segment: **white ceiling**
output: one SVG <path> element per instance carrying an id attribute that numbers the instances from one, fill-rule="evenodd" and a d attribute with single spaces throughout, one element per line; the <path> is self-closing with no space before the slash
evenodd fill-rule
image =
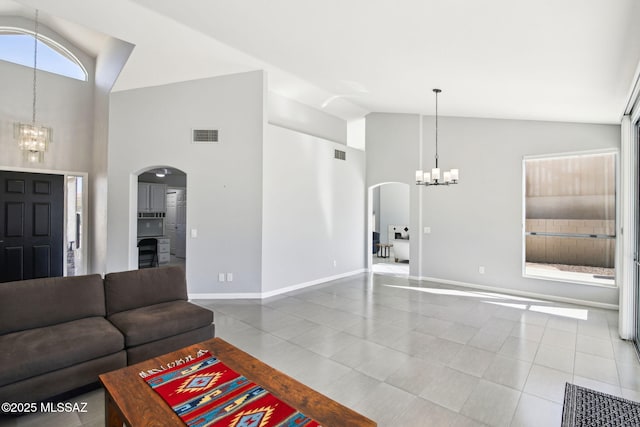
<path id="1" fill-rule="evenodd" d="M 349 120 L 371 112 L 434 113 L 433 87 L 440 87 L 439 108 L 440 115 L 608 123 L 618 123 L 630 95 L 640 58 L 640 3 L 636 0 L 314 0 L 182 0 L 0 0 L 0 14 L 22 13 L 32 17 L 32 7 L 41 8 L 43 22 L 89 52 L 98 53 L 106 35 L 137 45 L 116 85 L 116 91 L 256 69 L 267 69 L 271 90 Z"/>

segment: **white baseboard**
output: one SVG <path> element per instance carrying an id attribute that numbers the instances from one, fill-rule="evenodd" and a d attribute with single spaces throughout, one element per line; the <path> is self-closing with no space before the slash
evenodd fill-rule
<path id="1" fill-rule="evenodd" d="M 561 302 L 598 308 L 613 310 L 618 310 L 619 306 L 616 304 L 610 304 L 564 297 L 511 289 L 470 283 L 431 277 L 416 277 L 415 280 L 428 281 L 457 286 L 511 295 Z"/>
<path id="2" fill-rule="evenodd" d="M 289 292 L 328 282 L 366 272 L 368 270 L 363 268 L 349 272 L 322 278 L 311 281 L 285 287 L 270 291 L 258 293 L 254 292 L 240 293 L 188 293 L 189 300 L 194 299 L 263 299 L 268 298 Z"/>
<path id="3" fill-rule="evenodd" d="M 546 300 L 593 307 L 612 310 L 618 310 L 618 305 L 558 296 L 484 285 L 432 277 L 427 277 L 409 276 L 409 280 L 424 281 L 428 281 L 462 287 L 505 294 Z M 240 293 L 189 293 L 189 299 L 263 299 L 272 297 L 293 291 L 351 276 L 369 271 L 367 268 L 357 270 L 293 285 L 270 291 L 259 293 L 254 292 Z"/>
<path id="4" fill-rule="evenodd" d="M 248 292 L 246 293 L 189 293 L 188 296 L 189 300 L 206 299 L 217 299 L 221 300 L 226 299 L 262 299 L 261 293 L 252 293 Z"/>

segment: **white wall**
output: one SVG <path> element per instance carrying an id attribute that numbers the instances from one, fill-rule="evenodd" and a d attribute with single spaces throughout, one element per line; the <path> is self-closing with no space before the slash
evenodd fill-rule
<path id="1" fill-rule="evenodd" d="M 421 229 L 418 214 L 420 197 L 415 184 L 415 170 L 420 168 L 419 148 L 420 128 L 419 114 L 372 113 L 367 115 L 365 123 L 366 127 L 366 184 L 367 188 L 380 184 L 393 182 L 398 183 L 405 183 L 409 185 L 409 231 Z M 415 277 L 420 276 L 419 263 L 411 259 L 410 266 L 410 276 Z M 410 253 L 418 254 L 419 239 L 413 237 L 410 241 Z M 380 229 L 381 237 L 387 230 Z"/>
<path id="2" fill-rule="evenodd" d="M 432 234 L 422 235 L 421 276 L 431 278 L 589 301 L 607 304 L 618 304 L 618 289 L 522 278 L 522 156 L 612 148 L 618 148 L 620 143 L 620 126 L 567 123 L 439 117 L 439 145 L 440 167 L 444 169 L 455 167 L 460 168 L 460 184 L 448 187 L 419 187 L 412 184 L 411 199 L 412 219 L 421 211 L 423 217 L 412 220 L 412 229 L 420 229 L 424 226 L 431 226 Z M 419 133 L 419 125 L 402 115 L 376 114 L 367 116 L 367 160 L 371 159 L 371 166 L 383 163 L 390 155 L 387 143 L 390 133 L 409 137 L 393 139 L 397 151 L 414 158 L 390 162 L 391 170 L 380 171 L 367 165 L 368 185 L 405 174 L 407 182 L 412 182 L 420 148 L 410 136 Z M 433 167 L 435 150 L 434 145 L 434 117 L 424 117 L 424 146 L 423 160 L 424 170 Z M 482 265 L 486 270 L 486 274 L 479 274 L 478 269 Z M 415 228 L 414 221 L 421 228 Z"/>
<path id="3" fill-rule="evenodd" d="M 351 273 L 362 270 L 365 264 L 365 221 L 364 152 L 343 145 L 272 125 L 267 125 L 265 132 L 264 156 L 263 247 L 262 290 L 266 293 Z M 346 161 L 334 159 L 334 148 L 346 151 Z"/>
<path id="4" fill-rule="evenodd" d="M 366 146 L 366 117 L 361 118 L 352 120 L 347 123 L 347 145 L 361 150 L 365 150 Z"/>
<path id="5" fill-rule="evenodd" d="M 111 100 L 109 145 L 108 272 L 136 268 L 135 225 L 137 174 L 153 166 L 167 166 L 179 169 L 187 174 L 187 191 L 189 195 L 187 210 L 187 229 L 197 229 L 198 238 L 187 237 L 186 271 L 190 294 L 260 292 L 262 240 L 262 136 L 264 120 L 264 85 L 262 71 L 239 74 L 114 93 Z M 220 129 L 220 144 L 190 144 L 191 128 L 209 126 Z M 216 278 L 221 271 L 234 273 L 234 282 L 219 283 Z"/>
<path id="6" fill-rule="evenodd" d="M 109 120 L 109 110 L 110 94 L 115 82 L 133 50 L 133 45 L 114 38 L 110 38 L 96 59 L 94 99 L 94 113 L 93 117 L 94 131 L 92 149 L 92 174 L 89 180 L 89 187 L 90 201 L 88 210 L 90 226 L 88 235 L 89 249 L 89 273 L 106 273 L 108 232 L 107 225 L 107 203 L 108 183 L 107 172 Z"/>

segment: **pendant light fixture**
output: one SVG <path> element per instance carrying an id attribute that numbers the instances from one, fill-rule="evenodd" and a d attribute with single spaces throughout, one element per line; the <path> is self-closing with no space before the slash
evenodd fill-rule
<path id="1" fill-rule="evenodd" d="M 449 185 L 458 183 L 459 175 L 459 169 L 452 169 L 449 171 L 445 171 L 441 173 L 438 163 L 439 158 L 438 153 L 438 94 L 442 92 L 441 89 L 432 89 L 436 96 L 435 132 L 435 142 L 436 146 L 435 159 L 435 168 L 431 169 L 431 172 L 424 172 L 421 170 L 416 170 L 416 185 L 434 186 L 435 185 Z"/>
<path id="2" fill-rule="evenodd" d="M 35 15 L 34 50 L 33 71 L 33 89 L 32 112 L 32 119 L 31 123 L 15 123 L 15 132 L 19 147 L 24 153 L 26 159 L 30 162 L 43 162 L 44 158 L 44 154 L 52 140 L 52 129 L 48 127 L 38 125 L 36 122 L 37 81 L 37 58 L 38 42 L 39 20 L 39 12 L 36 8 Z"/>

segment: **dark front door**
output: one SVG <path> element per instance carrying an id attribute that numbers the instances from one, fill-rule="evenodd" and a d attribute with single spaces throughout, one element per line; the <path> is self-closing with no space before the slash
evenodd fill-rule
<path id="1" fill-rule="evenodd" d="M 63 231 L 64 209 L 64 179 L 62 175 L 39 174 L 18 172 L 0 171 L 0 282 L 4 282 L 37 278 L 63 276 Z"/>

